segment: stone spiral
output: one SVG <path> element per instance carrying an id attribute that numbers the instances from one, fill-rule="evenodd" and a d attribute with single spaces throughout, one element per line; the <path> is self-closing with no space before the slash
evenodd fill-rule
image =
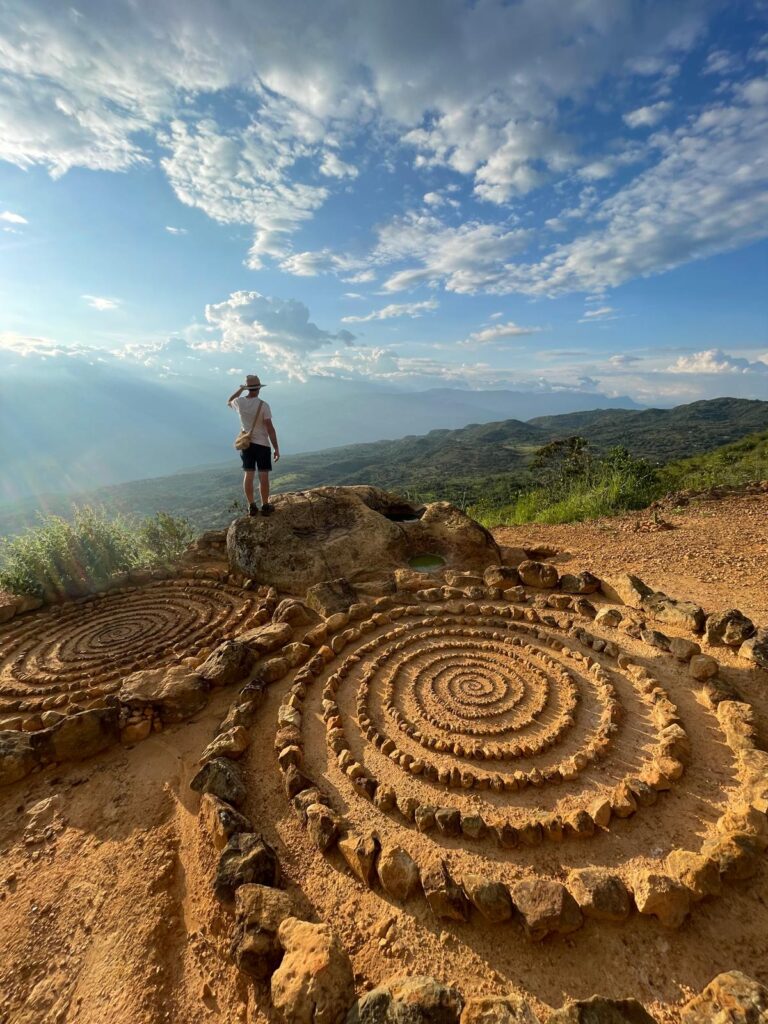
<path id="1" fill-rule="evenodd" d="M 133 671 L 165 664 L 209 649 L 241 628 L 255 609 L 255 597 L 217 581 L 205 579 L 160 580 L 140 588 L 129 588 L 57 607 L 9 624 L 2 631 L 0 670 L 0 711 L 39 711 L 92 700 L 117 689 L 123 676 Z"/>

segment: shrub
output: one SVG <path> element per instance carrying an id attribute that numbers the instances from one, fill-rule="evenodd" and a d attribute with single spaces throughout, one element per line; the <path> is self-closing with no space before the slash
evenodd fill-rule
<path id="1" fill-rule="evenodd" d="M 123 516 L 110 517 L 104 509 L 86 506 L 74 509 L 70 519 L 54 515 L 40 516 L 38 525 L 15 537 L 0 541 L 0 587 L 21 594 L 41 595 L 85 593 L 117 574 L 135 568 L 169 564 L 177 559 L 193 535 L 187 522 L 162 512 L 137 523 Z"/>

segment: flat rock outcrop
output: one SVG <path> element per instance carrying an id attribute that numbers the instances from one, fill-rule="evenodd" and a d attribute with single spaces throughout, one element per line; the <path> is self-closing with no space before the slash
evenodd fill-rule
<path id="1" fill-rule="evenodd" d="M 227 550 L 231 568 L 256 581 L 266 581 L 284 593 L 303 594 L 312 585 L 331 579 L 345 578 L 354 584 L 376 578 L 408 565 L 408 560 L 416 554 L 439 554 L 448 565 L 484 567 L 501 561 L 499 549 L 490 533 L 448 502 L 438 502 L 419 509 L 393 495 L 372 487 L 325 487 L 277 496 L 274 500 L 275 513 L 268 517 L 243 517 L 232 522 L 227 535 Z"/>

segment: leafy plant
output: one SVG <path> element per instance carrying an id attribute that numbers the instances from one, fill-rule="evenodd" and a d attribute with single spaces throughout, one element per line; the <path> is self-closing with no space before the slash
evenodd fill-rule
<path id="1" fill-rule="evenodd" d="M 138 522 L 123 516 L 110 516 L 103 508 L 73 507 L 71 518 L 53 515 L 39 516 L 36 526 L 15 537 L 0 541 L 0 586 L 18 594 L 46 595 L 86 593 L 116 574 L 135 568 L 165 565 L 176 560 L 194 535 L 187 521 L 161 512 Z"/>

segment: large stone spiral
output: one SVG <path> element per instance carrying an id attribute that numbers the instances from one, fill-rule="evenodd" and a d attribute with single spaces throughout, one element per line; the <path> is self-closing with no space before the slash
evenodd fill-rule
<path id="1" fill-rule="evenodd" d="M 15 621 L 2 629 L 0 672 L 0 712 L 45 710 L 93 700 L 117 689 L 123 676 L 138 669 L 160 666 L 205 651 L 241 628 L 255 609 L 255 598 L 243 591 L 209 579 L 176 579 L 155 582 L 140 588 L 131 588 L 64 605 Z"/>

